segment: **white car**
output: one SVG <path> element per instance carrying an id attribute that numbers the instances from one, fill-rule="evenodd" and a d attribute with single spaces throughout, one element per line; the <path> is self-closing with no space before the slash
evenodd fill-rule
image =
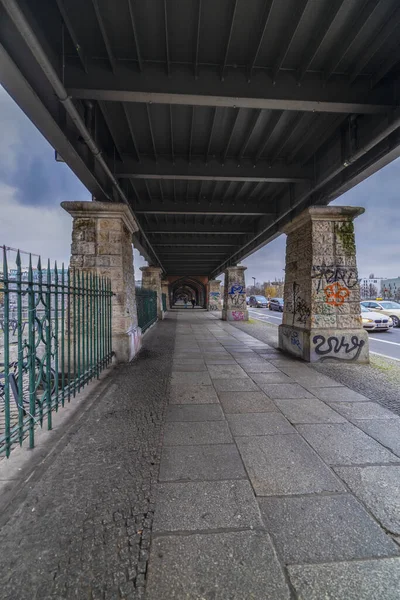
<path id="1" fill-rule="evenodd" d="M 361 315 L 363 328 L 369 331 L 385 331 L 389 330 L 393 328 L 393 320 L 389 316 L 376 312 L 371 311 L 361 304 Z"/>

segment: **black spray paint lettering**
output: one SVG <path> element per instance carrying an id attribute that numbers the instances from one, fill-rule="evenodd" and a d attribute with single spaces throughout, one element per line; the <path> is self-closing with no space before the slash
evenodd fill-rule
<path id="1" fill-rule="evenodd" d="M 294 281 L 292 291 L 293 305 L 292 309 L 293 315 L 292 325 L 294 325 L 295 321 L 306 324 L 308 318 L 310 317 L 311 313 L 310 307 L 307 304 L 304 299 L 301 298 L 299 293 L 300 291 L 300 285 L 295 282 Z"/>
<path id="2" fill-rule="evenodd" d="M 348 358 L 347 360 L 357 360 L 366 341 L 360 339 L 355 335 L 351 337 L 351 342 L 346 342 L 345 336 L 342 336 L 340 340 L 337 336 L 331 336 L 327 338 L 323 335 L 317 335 L 313 337 L 313 343 L 316 344 L 315 351 L 318 355 L 327 357 L 331 354 L 337 354 L 343 349 L 346 355 L 356 351 L 354 355 Z M 338 359 L 341 357 L 333 357 Z M 326 344 L 325 348 L 322 347 Z"/>
<path id="3" fill-rule="evenodd" d="M 317 293 L 327 284 L 327 285 L 338 282 L 344 284 L 347 288 L 351 289 L 357 286 L 358 282 L 357 272 L 354 268 L 350 268 L 342 266 L 329 266 L 322 264 L 324 265 L 316 265 L 312 267 L 313 273 L 312 278 L 318 280 L 318 284 Z"/>

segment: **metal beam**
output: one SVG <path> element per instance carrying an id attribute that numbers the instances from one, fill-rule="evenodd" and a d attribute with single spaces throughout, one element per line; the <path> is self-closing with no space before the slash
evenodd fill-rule
<path id="1" fill-rule="evenodd" d="M 221 71 L 221 81 L 224 81 L 224 73 L 227 63 L 229 53 L 229 49 L 233 30 L 234 23 L 236 12 L 238 0 L 234 0 L 231 19 L 230 27 L 226 44 L 224 59 L 224 60 Z"/>
<path id="2" fill-rule="evenodd" d="M 137 158 L 137 161 L 140 163 L 141 160 L 133 128 L 133 126 L 129 113 L 128 109 L 125 103 L 122 103 L 123 108 L 125 116 L 128 126 L 131 138 Z"/>
<path id="3" fill-rule="evenodd" d="M 167 243 L 153 244 L 154 247 L 191 247 L 195 248 L 202 247 L 223 247 L 230 248 L 235 247 L 235 244 L 212 243 L 206 242 L 202 242 L 198 241 L 200 242 L 194 244 L 186 243 L 172 243 L 174 242 Z"/>
<path id="4" fill-rule="evenodd" d="M 287 24 L 286 28 L 288 31 L 285 42 L 281 43 L 281 50 L 277 60 L 273 68 L 272 73 L 272 79 L 273 83 L 276 83 L 277 76 L 283 64 L 292 44 L 294 38 L 297 32 L 308 4 L 310 0 L 297 0 L 296 4 L 297 10 L 294 16 L 291 24 Z"/>
<path id="5" fill-rule="evenodd" d="M 190 130 L 190 134 L 188 152 L 188 159 L 189 165 L 191 164 L 191 160 L 192 144 L 194 126 L 195 110 L 196 106 L 192 106 L 191 125 Z"/>
<path id="6" fill-rule="evenodd" d="M 262 115 L 263 110 L 258 110 L 254 116 L 252 123 L 248 130 L 247 134 L 238 155 L 238 161 L 241 162 L 249 142 L 251 137 L 254 132 L 254 131 L 257 126 Z"/>
<path id="7" fill-rule="evenodd" d="M 92 3 L 99 27 L 106 50 L 109 62 L 113 73 L 115 73 L 116 69 L 116 63 L 109 38 L 106 29 L 103 19 L 102 13 L 98 4 L 98 0 L 92 0 Z"/>
<path id="8" fill-rule="evenodd" d="M 175 164 L 174 142 L 173 127 L 173 117 L 172 112 L 173 108 L 170 104 L 169 109 L 170 126 L 171 146 L 171 152 L 173 164 Z"/>
<path id="9" fill-rule="evenodd" d="M 169 46 L 168 31 L 168 27 L 167 6 L 167 0 L 164 0 L 164 18 L 165 34 L 166 56 L 167 70 L 168 78 L 170 75 L 170 61 Z"/>
<path id="10" fill-rule="evenodd" d="M 364 68 L 383 45 L 399 26 L 400 22 L 400 7 L 396 7 L 388 17 L 367 48 L 362 48 L 358 56 L 358 59 L 355 66 L 351 70 L 349 80 L 351 84 L 357 78 Z M 398 51 L 396 57 L 396 51 L 388 58 L 391 59 L 397 59 L 392 62 L 386 63 L 388 71 L 400 58 Z M 376 83 L 380 81 L 382 77 L 382 64 L 375 76 Z"/>
<path id="11" fill-rule="evenodd" d="M 135 214 L 143 214 L 166 215 L 199 215 L 222 216 L 250 216 L 254 217 L 261 216 L 275 216 L 269 212 L 250 211 L 244 207 L 243 210 L 237 209 L 234 210 L 228 207 L 227 210 L 214 211 L 207 208 L 196 210 L 185 209 L 185 210 L 174 209 L 168 210 L 164 208 L 154 209 L 153 211 L 153 204 L 151 209 L 140 210 L 134 209 Z"/>
<path id="12" fill-rule="evenodd" d="M 188 67 L 174 66 L 174 76 L 169 78 L 159 67 L 146 66 L 146 77 L 133 71 L 125 65 L 118 63 L 115 76 L 94 62 L 86 75 L 78 66 L 67 63 L 65 70 L 65 78 L 69 94 L 74 98 L 114 101 L 202 106 L 247 108 L 277 110 L 292 110 L 318 112 L 372 114 L 386 112 L 393 104 L 393 99 L 389 89 L 379 88 L 370 92 L 368 81 L 357 81 L 350 87 L 347 78 L 338 76 L 324 85 L 319 73 L 306 73 L 301 86 L 297 86 L 296 73 L 281 71 L 278 82 L 274 85 L 266 80 L 265 73 L 257 70 L 248 84 L 246 74 L 239 69 L 234 69 L 224 83 L 210 69 L 202 75 L 201 79 L 196 80 Z"/>
<path id="13" fill-rule="evenodd" d="M 128 4 L 134 39 L 136 51 L 138 62 L 139 70 L 142 71 L 143 67 L 138 37 L 135 18 L 133 8 L 133 0 L 128 0 Z"/>
<path id="14" fill-rule="evenodd" d="M 152 144 L 155 161 L 157 164 L 157 153 L 156 149 L 154 136 L 153 131 L 151 115 L 151 106 L 148 104 L 146 104 L 149 128 Z"/>
<path id="15" fill-rule="evenodd" d="M 206 152 L 205 156 L 205 160 L 206 166 L 208 163 L 208 154 L 209 156 L 212 140 L 212 138 L 214 130 L 216 120 L 217 112 L 217 108 L 215 107 L 213 112 L 212 123 L 210 131 L 208 143 Z"/>
<path id="16" fill-rule="evenodd" d="M 136 158 L 125 156 L 123 164 L 116 164 L 116 176 L 121 179 L 138 179 L 204 181 L 273 182 L 277 183 L 298 182 L 305 181 L 313 177 L 312 169 L 296 166 L 287 166 L 278 162 L 273 167 L 265 161 L 260 161 L 255 167 L 253 161 L 245 159 L 238 165 L 237 159 L 228 159 L 223 167 L 215 158 L 209 161 L 207 168 L 205 168 L 203 160 L 192 160 L 190 164 L 185 160 L 175 156 L 175 163 L 160 156 L 157 163 L 147 157 L 141 156 L 141 161 L 139 165 Z"/>
<path id="17" fill-rule="evenodd" d="M 253 69 L 255 65 L 263 40 L 267 26 L 268 26 L 269 20 L 274 3 L 275 0 L 266 0 L 266 4 L 262 21 L 262 25 L 260 31 L 257 41 L 256 48 L 252 59 L 249 65 L 248 70 L 248 83 L 250 83 Z"/>
<path id="18" fill-rule="evenodd" d="M 183 230 L 176 230 L 161 229 L 157 230 L 146 231 L 146 234 L 153 235 L 201 235 L 238 235 L 236 236 L 252 235 L 253 231 L 246 231 L 222 230 L 216 230 L 212 231 L 204 229 L 200 229 L 195 231 Z"/>
<path id="19" fill-rule="evenodd" d="M 198 12 L 197 31 L 196 40 L 195 55 L 194 74 L 196 80 L 198 77 L 198 70 L 199 48 L 200 36 L 201 20 L 202 0 L 198 0 Z"/>
<path id="20" fill-rule="evenodd" d="M 383 61 L 377 73 L 372 77 L 370 82 L 371 88 L 374 88 L 387 74 L 400 60 L 400 45 L 387 59 Z"/>
<path id="21" fill-rule="evenodd" d="M 316 56 L 330 30 L 334 23 L 338 13 L 347 0 L 334 0 L 328 9 L 327 14 L 317 33 L 313 36 L 309 45 L 306 49 L 299 68 L 297 76 L 298 81 L 301 82 Z"/>
<path id="22" fill-rule="evenodd" d="M 261 157 L 266 147 L 267 146 L 272 135 L 279 123 L 283 115 L 283 112 L 278 112 L 278 111 L 272 114 L 270 119 L 262 136 L 262 143 L 253 161 L 257 164 Z"/>
<path id="23" fill-rule="evenodd" d="M 207 256 L 220 255 L 225 255 L 227 251 L 217 251 L 214 249 L 209 249 L 206 251 L 201 251 L 195 248 L 190 249 L 192 250 L 174 250 L 176 251 L 170 250 L 165 250 L 160 253 L 161 256 L 180 257 L 193 254 L 194 255 L 203 255 Z"/>
<path id="24" fill-rule="evenodd" d="M 81 62 L 81 64 L 85 72 L 87 72 L 86 57 L 81 45 L 77 37 L 76 33 L 64 4 L 63 0 L 56 0 L 59 11 L 73 43 L 75 49 Z"/>
<path id="25" fill-rule="evenodd" d="M 344 34 L 345 38 L 336 45 L 333 58 L 326 72 L 326 82 L 333 75 L 343 59 L 357 38 L 370 18 L 373 17 L 373 13 L 378 9 L 383 0 L 367 0 L 364 5 L 361 11 L 356 11 L 352 22 Z"/>

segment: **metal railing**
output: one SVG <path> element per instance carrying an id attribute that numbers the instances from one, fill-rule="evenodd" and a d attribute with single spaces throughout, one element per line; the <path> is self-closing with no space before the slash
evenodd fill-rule
<path id="1" fill-rule="evenodd" d="M 47 422 L 47 429 L 52 429 L 52 412 L 67 402 L 110 363 L 112 356 L 112 294 L 110 281 L 90 272 L 82 272 L 63 268 L 50 268 L 50 261 L 44 269 L 39 256 L 37 267 L 33 268 L 31 254 L 27 269 L 22 269 L 20 252 L 16 252 L 15 269 L 9 269 L 6 247 L 3 247 L 0 274 L 0 454 L 4 453 L 8 458 L 13 445 L 28 437 L 30 448 L 34 447 L 36 426 Z"/>
<path id="2" fill-rule="evenodd" d="M 136 288 L 136 299 L 138 320 L 138 324 L 142 331 L 143 332 L 156 322 L 157 318 L 157 292 L 141 288 Z"/>

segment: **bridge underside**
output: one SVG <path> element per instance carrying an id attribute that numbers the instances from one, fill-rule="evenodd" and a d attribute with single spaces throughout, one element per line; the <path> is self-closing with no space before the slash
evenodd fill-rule
<path id="1" fill-rule="evenodd" d="M 97 200 L 128 203 L 140 227 L 133 242 L 153 266 L 161 266 L 165 273 L 215 276 L 277 236 L 287 222 L 310 205 L 324 205 L 400 155 L 398 94 L 400 5 L 397 0 L 298 0 L 276 1 L 254 0 L 251 5 L 243 0 L 190 0 L 134 2 L 130 0 L 41 0 L 0 0 L 0 81 Z"/>

